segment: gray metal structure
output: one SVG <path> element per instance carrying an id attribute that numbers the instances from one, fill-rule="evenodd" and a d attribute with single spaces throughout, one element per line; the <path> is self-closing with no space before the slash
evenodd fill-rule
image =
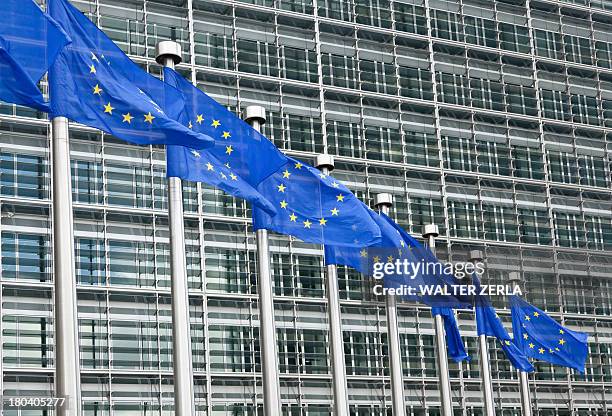
<path id="1" fill-rule="evenodd" d="M 343 336 L 342 330 L 340 298 L 337 269 L 337 265 L 326 265 L 326 284 L 327 306 L 329 325 L 329 342 L 330 360 L 332 375 L 334 410 L 334 414 L 340 416 L 349 416 L 348 396 Z M 334 168 L 334 160 L 333 156 L 326 154 L 319 154 L 316 159 L 316 167 L 321 170 L 324 174 L 329 175 Z"/>
<path id="2" fill-rule="evenodd" d="M 52 178 L 53 214 L 54 274 L 55 291 L 54 296 L 56 354 L 55 397 L 65 400 L 64 404 L 56 408 L 59 416 L 77 416 L 82 414 L 80 384 L 80 361 L 78 329 L 76 283 L 75 275 L 73 221 L 68 120 L 63 117 L 56 117 L 51 121 L 52 129 L 52 149 L 53 171 Z"/>
<path id="3" fill-rule="evenodd" d="M 182 180 L 177 177 L 169 177 L 167 181 L 170 242 L 171 287 L 172 305 L 173 362 L 174 378 L 175 412 L 177 416 L 189 416 L 195 414 L 190 326 L 189 313 L 189 302 L 186 259 Z M 162 41 L 157 44 L 156 51 L 156 59 L 159 64 L 172 69 L 182 61 L 181 45 L 173 41 Z"/>
<path id="4" fill-rule="evenodd" d="M 399 328 L 396 296 L 386 295 L 386 301 L 387 335 L 388 339 L 389 359 L 391 382 L 392 407 L 394 416 L 402 416 L 406 415 L 406 407 L 402 366 L 402 354 L 400 344 Z M 390 215 L 390 210 L 393 204 L 393 196 L 388 193 L 380 193 L 375 196 L 375 207 L 386 215 Z"/>
<path id="5" fill-rule="evenodd" d="M 270 255 L 268 231 L 264 229 L 260 229 L 255 232 L 257 251 L 258 282 L 259 300 L 260 341 L 264 416 L 276 416 L 281 414 L 281 399 L 279 381 L 278 353 L 275 323 L 275 315 L 272 284 L 273 280 L 270 268 Z M 247 106 L 242 117 L 257 131 L 261 131 L 261 127 L 266 120 L 265 108 L 259 106 Z"/>
<path id="6" fill-rule="evenodd" d="M 434 318 L 434 325 L 436 345 L 436 360 L 437 366 L 436 370 L 438 375 L 440 396 L 440 406 L 442 416 L 452 416 L 453 412 L 452 407 L 451 387 L 450 382 L 447 349 L 446 340 L 443 317 L 437 314 Z M 423 229 L 423 237 L 428 244 L 428 246 L 433 253 L 436 254 L 435 239 L 439 234 L 439 230 L 437 224 L 426 224 Z"/>

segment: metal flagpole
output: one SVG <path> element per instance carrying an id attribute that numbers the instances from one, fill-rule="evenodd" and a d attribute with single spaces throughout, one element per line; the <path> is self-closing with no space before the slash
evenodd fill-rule
<path id="1" fill-rule="evenodd" d="M 532 408 L 531 404 L 529 382 L 528 377 L 528 373 L 520 370 L 518 370 L 519 375 L 520 389 L 522 416 L 532 416 Z M 521 285 L 521 276 L 519 272 L 509 272 L 509 282 Z"/>
<path id="2" fill-rule="evenodd" d="M 52 129 L 52 159 L 53 225 L 54 281 L 55 288 L 54 299 L 55 323 L 55 377 L 56 397 L 65 399 L 63 405 L 57 407 L 57 416 L 76 416 L 81 415 L 80 385 L 80 361 L 78 334 L 77 303 L 74 257 L 74 241 L 70 162 L 68 120 L 64 117 L 56 117 L 51 121 Z"/>
<path id="3" fill-rule="evenodd" d="M 391 382 L 393 416 L 406 416 L 403 376 L 401 361 L 401 354 L 399 330 L 397 315 L 397 309 L 396 296 L 386 295 L 386 308 L 387 328 L 389 348 L 389 355 Z M 389 215 L 390 209 L 393 203 L 393 196 L 388 193 L 376 194 L 375 205 L 384 215 Z"/>
<path id="4" fill-rule="evenodd" d="M 484 397 L 485 411 L 486 416 L 495 416 L 495 410 L 493 394 L 492 378 L 491 373 L 489 352 L 487 340 L 487 336 L 484 334 L 478 336 L 479 346 L 479 357 L 481 372 L 482 385 Z M 470 253 L 470 261 L 474 264 L 483 260 L 483 253 L 479 250 L 472 250 Z"/>
<path id="5" fill-rule="evenodd" d="M 195 414 L 193 381 L 191 339 L 189 319 L 189 306 L 186 265 L 183 207 L 182 182 L 179 177 L 168 177 L 168 202 L 171 266 L 172 327 L 173 333 L 174 402 L 176 416 L 191 416 Z M 173 69 L 182 59 L 180 45 L 173 41 L 162 41 L 157 44 L 156 53 L 156 59 L 158 63 Z"/>
<path id="6" fill-rule="evenodd" d="M 341 320 L 341 312 L 338 282 L 337 269 L 336 265 L 326 265 L 327 285 L 327 294 L 330 348 L 331 357 L 332 379 L 334 395 L 334 410 L 333 414 L 336 416 L 349 416 L 348 399 L 348 394 L 342 329 Z M 329 174 L 334 168 L 334 159 L 332 155 L 324 154 L 317 155 L 316 165 L 325 175 Z"/>
<path id="7" fill-rule="evenodd" d="M 453 416 L 450 381 L 449 377 L 448 360 L 446 346 L 446 341 L 443 317 L 437 314 L 434 319 L 436 346 L 436 354 L 438 369 L 439 384 L 441 404 L 441 416 Z M 424 226 L 423 236 L 428 242 L 428 246 L 435 256 L 435 237 L 439 235 L 438 227 L 434 224 L 428 224 Z"/>
<path id="8" fill-rule="evenodd" d="M 272 279 L 270 268 L 270 257 L 268 235 L 268 231 L 264 229 L 256 230 L 256 237 L 258 273 L 259 307 L 260 333 L 261 363 L 263 384 L 264 416 L 281 416 L 281 404 L 276 333 L 274 319 L 274 313 Z M 249 106 L 244 110 L 243 119 L 257 131 L 261 132 L 261 125 L 266 121 L 265 110 L 262 106 Z"/>

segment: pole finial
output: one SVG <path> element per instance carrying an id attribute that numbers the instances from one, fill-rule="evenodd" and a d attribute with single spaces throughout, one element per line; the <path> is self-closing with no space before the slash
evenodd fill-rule
<path id="1" fill-rule="evenodd" d="M 437 225 L 435 224 L 425 224 L 423 228 L 423 232 L 422 234 L 424 238 L 428 238 L 430 236 L 437 237 L 439 234 L 439 230 Z"/>
<path id="2" fill-rule="evenodd" d="M 469 257 L 470 261 L 475 262 L 484 260 L 484 256 L 482 251 L 480 250 L 471 250 L 469 254 Z"/>
<path id="3" fill-rule="evenodd" d="M 172 59 L 175 65 L 179 64 L 182 60 L 182 52 L 181 45 L 174 41 L 160 41 L 156 46 L 156 61 L 161 65 L 165 65 L 165 60 L 168 58 Z"/>
<path id="4" fill-rule="evenodd" d="M 389 193 L 380 193 L 375 196 L 375 201 L 374 203 L 375 207 L 379 208 L 388 207 L 390 208 L 393 204 L 393 195 Z"/>
<path id="5" fill-rule="evenodd" d="M 316 168 L 320 169 L 326 169 L 331 172 L 334 168 L 335 167 L 335 163 L 333 155 L 325 154 L 318 154 L 316 157 Z"/>
<path id="6" fill-rule="evenodd" d="M 266 122 L 266 111 L 264 107 L 257 105 L 251 105 L 246 107 L 243 111 L 243 119 L 247 122 L 253 121 L 257 121 L 262 124 Z"/>

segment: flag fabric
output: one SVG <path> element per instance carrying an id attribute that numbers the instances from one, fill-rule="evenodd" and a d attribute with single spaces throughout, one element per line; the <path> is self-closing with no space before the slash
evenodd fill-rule
<path id="1" fill-rule="evenodd" d="M 465 349 L 465 347 L 461 337 L 456 319 L 453 309 L 448 307 L 432 307 L 432 316 L 441 315 L 443 319 L 446 337 L 448 357 L 457 363 L 465 360 L 469 361 L 470 358 Z"/>
<path id="2" fill-rule="evenodd" d="M 383 213 L 376 213 L 364 205 L 370 216 L 377 224 L 381 231 L 381 241 L 373 246 L 358 248 L 342 247 L 330 245 L 325 245 L 325 265 L 347 265 L 366 275 L 371 275 L 373 264 L 383 262 L 391 263 L 404 260 L 413 265 L 420 267 L 409 276 L 404 273 L 385 274 L 384 278 L 385 288 L 400 288 L 405 285 L 414 288 L 419 293 L 414 296 L 402 295 L 402 299 L 420 301 L 430 306 L 461 308 L 471 307 L 471 299 L 466 296 L 456 295 L 449 289 L 447 294 L 430 294 L 422 293 L 421 288 L 426 286 L 433 287 L 444 287 L 457 286 L 462 283 L 450 272 L 446 269 L 429 249 L 405 231 L 389 217 Z"/>
<path id="3" fill-rule="evenodd" d="M 69 38 L 60 27 L 31 0 L 3 0 L 2 5 L 2 19 L 0 19 L 0 99 L 4 101 L 34 108 L 46 112 L 49 108 L 37 84 L 53 62 L 61 49 L 69 42 Z"/>
<path id="4" fill-rule="evenodd" d="M 376 223 L 372 221 L 360 201 L 340 182 L 303 162 L 285 155 L 265 137 L 228 110 L 187 81 L 175 71 L 165 68 L 164 79 L 177 87 L 183 94 L 184 109 L 180 120 L 193 130 L 202 132 L 214 138 L 215 146 L 200 153 L 202 157 L 214 156 L 218 162 L 227 167 L 257 191 L 259 195 L 250 194 L 253 202 L 261 202 L 260 197 L 271 204 L 267 208 L 261 203 L 253 204 L 253 223 L 255 229 L 266 229 L 280 233 L 292 235 L 306 242 L 318 244 L 330 243 L 349 246 L 368 244 L 380 240 L 380 231 Z M 183 157 L 184 165 L 172 164 L 168 166 L 170 176 L 211 183 L 211 173 L 207 170 L 203 171 L 200 161 Z M 184 154 L 189 154 L 190 149 L 175 149 Z"/>
<path id="5" fill-rule="evenodd" d="M 587 334 L 565 328 L 544 312 L 517 296 L 512 296 L 510 301 L 511 306 L 514 340 L 517 346 L 526 356 L 558 365 L 572 368 L 583 374 L 588 353 Z"/>
<path id="6" fill-rule="evenodd" d="M 184 107 L 171 109 L 168 115 L 194 131 L 212 137 L 216 143 L 204 152 L 181 146 L 167 146 L 167 176 L 178 177 L 187 180 L 206 183 L 219 188 L 231 195 L 247 200 L 270 213 L 274 213 L 274 207 L 250 183 L 257 184 L 263 178 L 272 173 L 286 161 L 285 156 L 266 138 L 250 126 L 182 77 L 179 73 L 169 68 L 164 68 L 164 81 L 177 89 L 181 93 Z"/>
<path id="7" fill-rule="evenodd" d="M 118 138 L 136 144 L 164 144 L 185 145 L 198 149 L 213 146 L 213 138 L 194 132 L 167 116 L 165 112 L 181 105 L 181 95 L 177 90 L 152 76 L 138 66 L 93 23 L 66 0 L 48 0 L 50 15 L 70 37 L 72 42 L 61 51 L 49 71 L 50 96 L 50 113 L 52 117 L 63 116 L 114 135 Z"/>
<path id="8" fill-rule="evenodd" d="M 481 285 L 477 275 L 473 273 L 472 278 L 476 293 L 474 300 L 474 304 L 477 326 L 477 332 L 478 336 L 483 335 L 497 338 L 500 344 L 502 349 L 513 366 L 519 370 L 527 372 L 533 372 L 534 368 L 527 358 L 515 344 L 507 331 L 504 327 L 499 317 L 492 306 L 487 296 L 480 294 Z"/>

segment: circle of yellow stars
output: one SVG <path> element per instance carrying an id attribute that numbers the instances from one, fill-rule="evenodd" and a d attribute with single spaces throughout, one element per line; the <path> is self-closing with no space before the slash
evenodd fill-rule
<path id="1" fill-rule="evenodd" d="M 561 347 L 550 348 L 548 350 L 549 353 L 553 354 L 562 350 L 559 349 L 566 344 L 566 340 L 562 337 L 565 333 L 564 329 L 559 329 L 559 335 L 561 335 L 558 340 L 558 344 Z M 527 333 L 523 333 L 523 339 L 531 341 L 527 344 L 529 348 L 537 351 L 542 356 L 546 351 L 546 349 L 542 347 L 535 349 L 536 345 L 530 339 L 529 335 Z M 524 317 L 525 320 L 531 322 L 532 318 L 538 318 L 541 314 L 535 310 L 532 315 L 526 314 Z M 527 328 L 524 324 L 522 328 Z"/>

